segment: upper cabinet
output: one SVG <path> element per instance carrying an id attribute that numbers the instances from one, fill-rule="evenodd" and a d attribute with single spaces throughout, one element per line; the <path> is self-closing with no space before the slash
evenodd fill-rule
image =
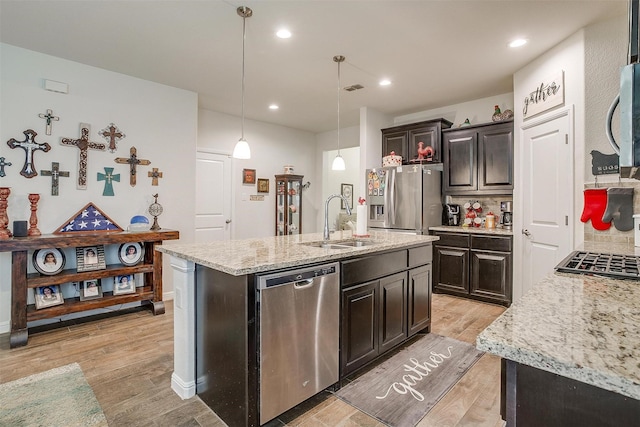
<path id="1" fill-rule="evenodd" d="M 444 172 L 443 193 L 447 195 L 490 194 L 500 195 L 513 193 L 513 120 L 491 123 L 447 130 L 443 131 L 443 154 Z"/>
<path id="2" fill-rule="evenodd" d="M 382 130 L 382 157 L 389 155 L 393 150 L 396 155 L 402 156 L 403 164 L 407 164 L 418 159 L 419 154 L 418 150 L 419 145 L 422 141 L 422 148 L 431 147 L 433 150 L 433 155 L 432 162 L 442 162 L 441 145 L 442 130 L 450 128 L 452 123 L 444 119 L 431 120 L 383 129 Z"/>

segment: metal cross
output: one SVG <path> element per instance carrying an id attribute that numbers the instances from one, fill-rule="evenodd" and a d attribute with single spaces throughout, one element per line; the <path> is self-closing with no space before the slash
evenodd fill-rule
<path id="1" fill-rule="evenodd" d="M 26 138 L 24 141 L 20 142 L 12 138 L 7 143 L 12 149 L 19 147 L 24 149 L 26 156 L 25 163 L 20 174 L 27 178 L 31 178 L 38 175 L 38 174 L 33 163 L 33 155 L 34 151 L 41 150 L 47 153 L 52 147 L 47 143 L 40 144 L 35 142 L 36 132 L 30 129 L 22 132 Z"/>
<path id="2" fill-rule="evenodd" d="M 158 170 L 158 168 L 152 168 L 152 171 L 148 172 L 148 177 L 151 177 L 152 179 L 152 186 L 158 186 L 158 178 L 162 178 L 163 177 L 163 173 Z"/>
<path id="3" fill-rule="evenodd" d="M 89 148 L 93 149 L 102 150 L 106 150 L 106 145 L 102 143 L 90 142 L 89 139 L 90 125 L 82 123 L 80 125 L 81 136 L 79 139 L 65 138 L 61 138 L 61 144 L 69 146 L 75 146 L 80 150 L 79 159 L 78 179 L 77 188 L 80 189 L 87 189 L 87 161 L 88 154 L 87 152 Z"/>
<path id="4" fill-rule="evenodd" d="M 97 174 L 97 181 L 105 181 L 105 184 L 103 192 L 103 196 L 114 196 L 114 192 L 113 188 L 112 181 L 120 182 L 120 174 L 113 174 L 114 168 L 104 167 L 105 173 L 103 174 L 99 172 Z"/>
<path id="5" fill-rule="evenodd" d="M 58 116 L 54 116 L 52 110 L 47 108 L 46 113 L 47 114 L 40 113 L 38 116 L 43 119 L 46 119 L 46 135 L 51 135 L 52 125 L 52 121 L 59 121 L 59 117 Z"/>
<path id="6" fill-rule="evenodd" d="M 54 196 L 59 196 L 59 177 L 70 177 L 69 171 L 59 171 L 59 162 L 52 162 L 51 170 L 41 170 L 41 176 L 51 176 L 52 180 L 51 195 Z"/>
<path id="7" fill-rule="evenodd" d="M 5 166 L 12 166 L 12 163 L 10 162 L 5 162 L 5 157 L 0 157 L 0 177 L 2 177 L 6 176 L 5 169 L 4 171 Z"/>
<path id="8" fill-rule="evenodd" d="M 130 164 L 130 185 L 135 187 L 136 183 L 136 165 L 148 165 L 152 162 L 148 161 L 150 160 L 140 159 L 137 158 L 137 151 L 135 147 L 130 147 L 130 158 L 116 158 L 115 161 L 116 163 L 125 164 Z"/>
<path id="9" fill-rule="evenodd" d="M 111 153 L 115 152 L 117 147 L 116 146 L 117 142 L 121 139 L 125 138 L 127 136 L 123 132 L 118 129 L 113 123 L 110 123 L 109 126 L 99 132 L 99 136 L 100 135 L 110 143 L 108 148 Z"/>

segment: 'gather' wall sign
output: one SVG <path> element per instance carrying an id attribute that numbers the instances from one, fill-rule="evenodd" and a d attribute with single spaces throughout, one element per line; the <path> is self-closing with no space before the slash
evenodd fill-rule
<path id="1" fill-rule="evenodd" d="M 525 97 L 523 104 L 523 118 L 526 119 L 541 113 L 564 103 L 564 93 L 563 70 L 560 70 L 550 78 L 544 80 L 532 91 Z"/>

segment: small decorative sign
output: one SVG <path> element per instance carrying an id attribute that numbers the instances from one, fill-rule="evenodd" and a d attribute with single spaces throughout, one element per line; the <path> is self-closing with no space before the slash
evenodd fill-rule
<path id="1" fill-rule="evenodd" d="M 264 201 L 264 195 L 250 195 L 250 201 Z"/>
<path id="2" fill-rule="evenodd" d="M 590 154 L 591 154 L 592 158 L 592 173 L 594 176 L 608 174 L 619 174 L 619 155 L 615 153 L 609 154 L 604 154 L 596 150 L 592 150 Z"/>
<path id="3" fill-rule="evenodd" d="M 556 74 L 546 79 L 542 80 L 538 87 L 537 87 L 526 96 L 523 102 L 523 119 L 527 119 L 564 103 L 564 72 L 560 69 Z"/>
<path id="4" fill-rule="evenodd" d="M 257 183 L 257 191 L 260 193 L 269 193 L 269 181 L 268 179 L 258 178 Z"/>

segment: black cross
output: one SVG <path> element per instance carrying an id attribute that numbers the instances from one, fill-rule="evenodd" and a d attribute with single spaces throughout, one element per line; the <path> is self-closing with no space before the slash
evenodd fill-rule
<path id="1" fill-rule="evenodd" d="M 52 121 L 59 121 L 59 117 L 58 116 L 54 116 L 52 111 L 51 109 L 47 109 L 46 111 L 46 115 L 42 113 L 38 114 L 40 118 L 46 119 L 46 135 L 51 135 L 52 125 Z"/>
<path id="2" fill-rule="evenodd" d="M 2 177 L 6 176 L 5 169 L 4 171 L 5 166 L 12 166 L 12 163 L 10 162 L 5 162 L 5 158 L 4 157 L 0 157 L 0 177 Z"/>
<path id="3" fill-rule="evenodd" d="M 41 170 L 41 176 L 52 176 L 52 181 L 51 196 L 59 196 L 59 177 L 69 177 L 70 175 L 68 171 L 59 171 L 59 163 L 55 162 L 52 162 L 52 166 L 51 170 Z"/>
<path id="4" fill-rule="evenodd" d="M 36 132 L 30 129 L 22 132 L 26 138 L 24 141 L 20 142 L 13 138 L 6 142 L 13 149 L 19 147 L 25 150 L 26 157 L 24 166 L 20 174 L 27 178 L 31 178 L 38 175 L 33 164 L 33 153 L 37 150 L 41 150 L 47 153 L 52 147 L 47 143 L 40 144 L 35 142 Z"/>

